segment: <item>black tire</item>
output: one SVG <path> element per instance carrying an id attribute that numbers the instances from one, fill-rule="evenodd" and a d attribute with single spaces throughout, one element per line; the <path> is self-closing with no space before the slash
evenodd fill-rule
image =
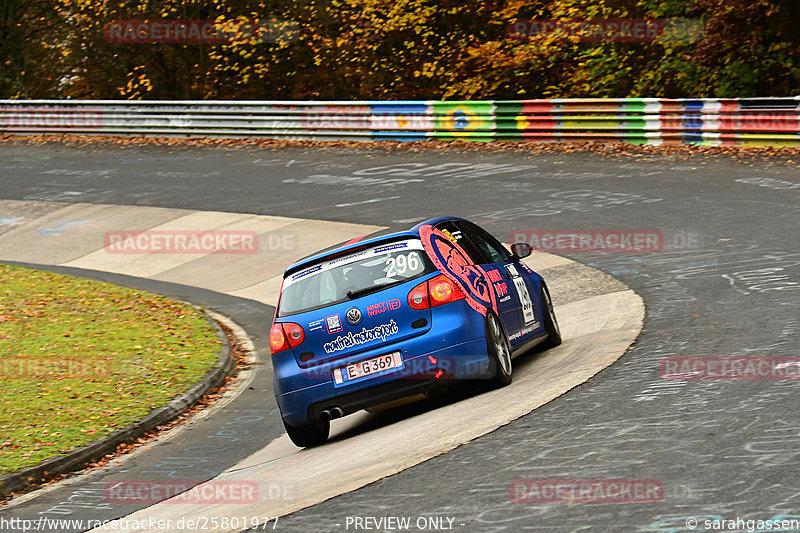
<path id="1" fill-rule="evenodd" d="M 330 430 L 330 421 L 319 421 L 308 425 L 300 426 L 292 426 L 283 419 L 283 423 L 289 437 L 294 444 L 299 447 L 312 447 L 326 442 L 328 438 Z"/>
<path id="2" fill-rule="evenodd" d="M 512 374 L 513 370 L 511 362 L 511 348 L 507 337 L 497 316 L 493 313 L 489 311 L 486 315 L 486 329 L 487 351 L 489 358 L 489 363 L 487 379 L 488 385 L 492 388 L 499 388 L 510 384 L 513 378 Z"/>
<path id="3" fill-rule="evenodd" d="M 543 282 L 540 289 L 540 295 L 544 310 L 544 314 L 543 319 L 545 331 L 547 332 L 548 336 L 546 340 L 540 344 L 541 349 L 548 349 L 560 345 L 562 341 L 560 330 L 553 308 L 551 299 L 546 286 Z"/>

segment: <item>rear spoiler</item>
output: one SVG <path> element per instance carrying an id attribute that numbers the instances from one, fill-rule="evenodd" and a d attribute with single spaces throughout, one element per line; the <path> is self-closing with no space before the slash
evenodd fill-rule
<path id="1" fill-rule="evenodd" d="M 355 252 L 372 246 L 378 243 L 384 242 L 388 243 L 409 238 L 414 238 L 418 239 L 421 237 L 417 233 L 406 230 L 399 233 L 394 233 L 390 230 L 381 230 L 381 231 L 366 235 L 360 238 L 356 241 L 349 241 L 332 246 L 300 260 L 287 268 L 284 274 L 284 278 L 294 273 L 312 266 L 318 262 Z M 370 237 L 368 240 L 362 240 L 366 237 Z"/>

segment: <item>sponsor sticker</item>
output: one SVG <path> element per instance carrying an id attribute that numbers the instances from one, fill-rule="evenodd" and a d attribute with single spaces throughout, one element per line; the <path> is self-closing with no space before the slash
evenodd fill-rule
<path id="1" fill-rule="evenodd" d="M 302 278 L 314 273 L 318 272 L 322 269 L 322 265 L 317 265 L 306 270 L 299 273 L 293 275 L 291 279 L 293 281 L 295 281 Z"/>
<path id="2" fill-rule="evenodd" d="M 375 304 L 367 305 L 367 311 L 368 317 L 370 317 L 390 311 L 399 309 L 403 305 L 399 299 L 393 299 L 391 300 L 383 301 Z"/>
<path id="3" fill-rule="evenodd" d="M 519 331 L 509 336 L 509 340 L 512 341 L 516 340 L 527 334 L 531 333 L 540 327 L 540 322 L 536 322 L 524 327 Z"/>
<path id="4" fill-rule="evenodd" d="M 502 277 L 498 270 L 497 269 L 487 270 L 487 275 L 491 281 L 497 283 L 502 281 Z"/>
<path id="5" fill-rule="evenodd" d="M 327 331 L 330 334 L 337 333 L 343 330 L 343 327 L 341 321 L 340 316 L 337 312 L 337 314 L 326 316 L 325 319 Z"/>
<path id="6" fill-rule="evenodd" d="M 436 267 L 458 286 L 465 296 L 468 304 L 475 310 L 485 316 L 487 309 L 497 310 L 495 295 L 486 279 L 487 274 L 480 266 L 472 264 L 464 250 L 448 235 L 430 225 L 425 225 L 420 228 L 420 234 L 425 251 Z"/>
<path id="7" fill-rule="evenodd" d="M 528 290 L 527 285 L 513 264 L 509 264 L 505 266 L 512 278 L 522 305 L 523 315 L 525 324 L 529 324 L 535 321 L 535 315 L 533 309 L 533 303 Z"/>
<path id="8" fill-rule="evenodd" d="M 374 249 L 374 254 L 378 254 L 393 250 L 400 249 L 408 247 L 408 242 L 402 242 L 400 243 L 395 243 L 388 245 L 378 247 Z"/>
<path id="9" fill-rule="evenodd" d="M 389 323 L 381 324 L 373 328 L 369 328 L 364 327 L 361 331 L 356 333 L 350 332 L 346 335 L 338 337 L 332 341 L 324 344 L 323 347 L 326 353 L 332 353 L 350 348 L 354 346 L 370 343 L 378 340 L 385 342 L 386 338 L 395 335 L 399 332 L 399 328 L 393 319 Z"/>

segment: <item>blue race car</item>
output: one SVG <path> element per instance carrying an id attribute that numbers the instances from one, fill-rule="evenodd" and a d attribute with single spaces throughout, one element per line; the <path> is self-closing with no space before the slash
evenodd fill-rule
<path id="1" fill-rule="evenodd" d="M 456 380 L 481 378 L 492 387 L 508 385 L 512 379 L 511 358 L 537 345 L 547 348 L 561 344 L 560 333 L 545 281 L 519 260 L 532 253 L 529 244 L 515 243 L 510 254 L 491 234 L 465 219 L 448 217 L 428 220 L 408 230 L 369 235 L 297 262 L 286 269 L 270 337 L 276 399 L 289 437 L 299 447 L 313 446 L 327 441 L 331 419 L 403 399 L 440 390 Z"/>

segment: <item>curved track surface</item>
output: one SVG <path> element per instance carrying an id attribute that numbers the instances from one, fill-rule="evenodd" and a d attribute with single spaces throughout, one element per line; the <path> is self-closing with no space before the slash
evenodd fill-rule
<path id="1" fill-rule="evenodd" d="M 406 410 L 396 409 L 381 415 L 363 413 L 333 422 L 331 444 L 304 451 L 291 445 L 274 420 L 279 416 L 268 387 L 270 368 L 262 363 L 234 385 L 243 394 L 228 405 L 224 401 L 189 422 L 186 432 L 172 431 L 133 457 L 121 458 L 110 467 L 67 481 L 12 502 L 14 517 L 26 519 L 47 518 L 48 528 L 81 532 L 92 524 L 125 516 L 125 525 L 106 526 L 109 530 L 150 531 L 152 521 L 164 520 L 161 532 L 184 530 L 177 520 L 207 521 L 206 531 L 228 532 L 237 526 L 219 522 L 220 517 L 283 516 L 409 468 L 512 421 L 582 383 L 620 357 L 640 332 L 645 311 L 640 297 L 611 276 L 557 255 L 538 253 L 528 259 L 530 266 L 548 278 L 565 343 L 538 356 L 516 360 L 514 384 L 489 394 L 476 396 L 480 389 L 477 382 L 453 388 L 449 394 Z M 16 222 L 0 236 L 0 248 L 9 259 L 41 262 L 85 276 L 103 276 L 121 283 L 155 287 L 162 293 L 186 295 L 240 316 L 252 327 L 252 310 L 263 310 L 252 302 L 232 303 L 230 295 L 248 295 L 267 304 L 276 298 L 284 265 L 320 247 L 376 229 L 369 226 L 258 215 L 99 204 L 0 200 L 0 210 L 26 217 L 5 217 Z M 222 254 L 196 249 L 196 253 L 161 253 L 110 244 L 121 226 L 132 225 L 151 234 L 191 230 L 214 231 L 211 237 L 235 230 L 250 230 L 259 241 L 244 254 Z M 258 493 L 245 505 L 240 500 L 199 504 L 169 498 L 172 491 L 162 490 L 147 502 L 123 502 L 113 498 L 132 482 L 148 487 L 168 483 L 201 483 L 193 490 L 217 492 L 218 486 L 237 484 Z M 49 519 L 62 515 L 82 519 L 67 526 Z M 472 412 L 472 424 L 462 424 L 461 412 Z M 256 347 L 257 362 L 267 355 Z M 363 458 L 363 449 L 372 449 L 369 458 Z M 176 285 L 178 279 L 195 286 Z M 149 278 L 131 278 L 130 273 Z M 262 443 L 275 439 L 261 450 Z"/>
<path id="2" fill-rule="evenodd" d="M 265 214 L 377 225 L 409 221 L 444 213 L 469 217 L 502 238 L 515 229 L 647 228 L 661 230 L 666 245 L 661 252 L 646 254 L 575 255 L 576 259 L 613 274 L 642 295 L 648 308 L 644 329 L 635 346 L 621 360 L 585 384 L 508 425 L 445 454 L 363 488 L 281 518 L 278 529 L 286 531 L 343 530 L 358 516 L 445 517 L 455 531 L 686 531 L 686 516 L 702 515 L 753 520 L 800 513 L 800 485 L 797 481 L 800 426 L 795 422 L 798 405 L 797 382 L 789 379 L 748 381 L 679 381 L 662 379 L 658 366 L 664 356 L 797 356 L 800 301 L 800 257 L 797 234 L 800 188 L 797 168 L 757 163 L 748 165 L 727 159 L 667 158 L 604 160 L 578 155 L 544 156 L 454 154 L 390 154 L 325 150 L 321 152 L 201 149 L 173 152 L 155 147 L 86 153 L 67 148 L 0 147 L 0 195 L 3 199 L 138 205 Z M 513 503 L 509 496 L 509 483 L 518 480 L 621 479 L 657 480 L 664 488 L 659 502 L 626 504 Z M 4 225 L 12 225 L 17 215 L 1 214 Z M 464 412 L 462 424 L 471 425 L 470 412 Z"/>

